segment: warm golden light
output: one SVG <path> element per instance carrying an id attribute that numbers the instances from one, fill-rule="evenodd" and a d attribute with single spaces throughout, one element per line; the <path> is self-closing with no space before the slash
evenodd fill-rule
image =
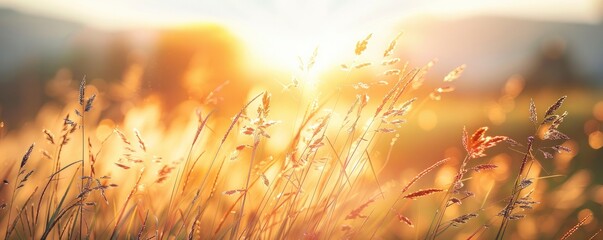
<path id="1" fill-rule="evenodd" d="M 596 238 L 602 221 L 592 203 L 603 203 L 603 186 L 596 170 L 601 168 L 603 105 L 597 79 L 600 50 L 587 44 L 601 15 L 592 10 L 595 0 L 581 0 L 568 4 L 561 0 L 509 1 L 349 1 L 197 1 L 149 2 L 49 0 L 43 4 L 33 0 L 8 0 L 0 3 L 0 33 L 0 61 L 0 236 L 11 239 L 471 239 L 527 239 L 549 239 L 571 234 L 576 239 Z"/>

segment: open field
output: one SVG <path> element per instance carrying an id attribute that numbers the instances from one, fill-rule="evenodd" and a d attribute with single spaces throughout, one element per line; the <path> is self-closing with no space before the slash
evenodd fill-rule
<path id="1" fill-rule="evenodd" d="M 60 97 L 43 105 L 32 119 L 12 128 L 0 124 L 0 176 L 5 182 L 0 188 L 0 232 L 8 239 L 50 238 L 125 239 L 434 239 L 599 239 L 603 214 L 603 178 L 597 171 L 602 168 L 603 123 L 603 103 L 600 90 L 579 88 L 524 90 L 525 81 L 518 77 L 509 79 L 499 91 L 466 97 L 456 89 L 467 66 L 460 64 L 446 75 L 430 74 L 438 62 L 415 63 L 396 57 L 397 37 L 381 47 L 372 43 L 383 36 L 368 36 L 348 43 L 351 58 L 327 74 L 316 74 L 314 66 L 321 53 L 320 48 L 300 58 L 299 67 L 290 76 L 269 84 L 242 83 L 238 80 L 191 84 L 202 97 L 177 101 L 179 92 L 164 94 L 161 87 L 139 95 L 132 85 L 143 85 L 139 68 L 132 67 L 118 83 L 60 75 L 46 87 L 59 84 Z M 186 75 L 193 79 L 200 72 L 192 70 Z M 379 49 L 368 54 L 366 48 Z"/>

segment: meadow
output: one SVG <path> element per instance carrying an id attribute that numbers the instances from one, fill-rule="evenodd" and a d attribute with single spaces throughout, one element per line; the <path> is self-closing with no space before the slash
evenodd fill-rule
<path id="1" fill-rule="evenodd" d="M 243 85 L 244 91 L 227 82 L 211 89 L 203 101 L 187 101 L 168 113 L 161 105 L 161 99 L 152 97 L 123 109 L 123 121 L 112 120 L 104 115 L 112 103 L 106 100 L 111 91 L 83 77 L 68 83 L 64 104 L 53 103 L 43 107 L 31 123 L 8 133 L 0 123 L 0 159 L 5 163 L 0 173 L 4 182 L 0 189 L 0 233 L 7 239 L 417 239 L 601 239 L 603 188 L 597 184 L 596 169 L 588 168 L 603 144 L 600 122 L 593 120 L 583 126 L 588 135 L 563 125 L 572 121 L 573 112 L 589 115 L 574 104 L 593 104 L 589 97 L 571 99 L 583 93 L 559 91 L 533 96 L 522 93 L 523 81 L 510 78 L 497 101 L 487 107 L 489 119 L 476 112 L 479 104 L 467 105 L 455 88 L 467 67 L 461 63 L 444 76 L 429 75 L 430 69 L 438 67 L 437 62 L 413 63 L 397 57 L 395 51 L 400 34 L 383 47 L 371 42 L 381 36 L 368 35 L 350 44 L 352 59 L 335 67 L 339 74 L 319 80 L 314 71 L 320 48 L 299 59 L 298 69 L 279 88 Z M 377 56 L 367 56 L 366 48 L 379 49 Z M 482 117 L 466 123 L 463 116 Z"/>

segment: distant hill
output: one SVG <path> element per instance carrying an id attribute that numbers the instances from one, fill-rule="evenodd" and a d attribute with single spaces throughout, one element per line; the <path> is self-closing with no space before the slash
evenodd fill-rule
<path id="1" fill-rule="evenodd" d="M 75 89 L 84 75 L 90 81 L 97 81 L 96 86 L 101 93 L 109 93 L 102 98 L 112 104 L 103 112 L 107 116 L 118 119 L 123 116 L 121 105 L 124 101 L 140 101 L 149 96 L 153 96 L 167 109 L 172 109 L 185 100 L 205 101 L 212 90 L 227 81 L 238 86 L 222 90 L 222 94 L 243 96 L 250 87 L 243 87 L 251 83 L 247 75 L 242 73 L 239 41 L 224 27 L 213 24 L 202 24 L 166 29 L 135 29 L 115 31 L 100 30 L 70 22 L 29 15 L 7 10 L 0 10 L 0 104 L 0 119 L 12 128 L 21 125 L 24 120 L 32 119 L 44 103 L 55 101 L 61 104 L 69 100 L 67 94 L 69 89 Z M 244 101 L 244 98 L 230 98 L 237 101 Z"/>
<path id="2" fill-rule="evenodd" d="M 76 23 L 49 18 L 22 14 L 8 9 L 0 9 L 0 48 L 2 52 L 0 55 L 0 73 L 2 77 L 9 73 L 13 72 L 22 65 L 30 63 L 33 61 L 44 61 L 44 65 L 59 65 L 45 62 L 64 55 L 69 48 L 71 43 L 71 39 L 76 32 L 80 31 L 84 27 Z M 0 81 L 9 81 L 13 79 L 2 78 Z"/>
<path id="3" fill-rule="evenodd" d="M 501 86 L 493 83 L 499 83 L 511 75 L 516 73 L 530 75 L 534 78 L 538 78 L 538 68 L 548 68 L 548 65 L 571 68 L 572 74 L 575 78 L 557 84 L 566 84 L 571 83 L 603 86 L 603 33 L 603 24 L 592 25 L 569 23 L 545 22 L 529 20 L 482 16 L 449 21 L 426 18 L 416 19 L 399 24 L 401 28 L 405 33 L 399 53 L 419 63 L 425 63 L 435 57 L 439 58 L 439 70 L 446 69 L 452 69 L 457 65 L 463 63 L 468 65 L 462 81 L 472 86 L 489 88 Z M 543 65 L 543 49 L 553 47 L 561 42 L 565 45 L 560 61 L 566 61 L 567 67 L 558 62 Z M 548 84 L 547 79 L 529 79 L 537 85 Z"/>

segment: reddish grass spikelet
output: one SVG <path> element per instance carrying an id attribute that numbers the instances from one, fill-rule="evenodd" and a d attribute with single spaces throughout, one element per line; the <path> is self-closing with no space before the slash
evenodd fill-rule
<path id="1" fill-rule="evenodd" d="M 545 117 L 552 115 L 556 110 L 560 108 L 564 101 L 567 97 L 568 96 L 562 96 L 551 106 L 549 108 L 546 112 L 545 115 Z"/>
<path id="2" fill-rule="evenodd" d="M 114 164 L 121 168 L 126 170 L 131 168 L 130 167 L 130 166 L 125 165 L 120 163 L 116 163 Z"/>
<path id="3" fill-rule="evenodd" d="M 508 138 L 505 136 L 496 136 L 492 137 L 486 137 L 486 139 L 483 144 L 484 149 L 485 148 L 489 148 L 492 147 L 501 142 L 505 141 Z"/>
<path id="4" fill-rule="evenodd" d="M 313 130 L 311 136 L 312 138 L 316 136 L 322 131 L 323 131 L 330 119 L 331 115 L 331 113 L 329 113 L 323 117 L 319 118 L 318 121 L 319 121 L 318 124 L 317 124 L 310 126 L 310 129 Z"/>
<path id="5" fill-rule="evenodd" d="M 340 229 L 340 230 L 346 232 L 344 231 L 349 231 L 353 228 L 349 225 L 345 224 L 346 225 L 342 225 Z"/>
<path id="6" fill-rule="evenodd" d="M 450 198 L 448 202 L 447 206 L 450 206 L 454 204 L 460 205 L 462 204 L 462 200 L 455 197 L 451 198 Z"/>
<path id="7" fill-rule="evenodd" d="M 567 135 L 555 129 L 550 128 L 545 134 L 544 137 L 544 139 L 549 140 L 566 140 L 570 139 Z"/>
<path id="8" fill-rule="evenodd" d="M 492 170 L 498 167 L 497 165 L 493 164 L 480 164 L 482 165 L 478 165 L 472 168 L 476 172 Z"/>
<path id="9" fill-rule="evenodd" d="M 157 183 L 161 183 L 165 181 L 169 176 L 169 175 L 172 171 L 174 168 L 167 165 L 164 165 L 158 172 L 158 177 L 155 182 Z"/>
<path id="10" fill-rule="evenodd" d="M 444 190 L 442 189 L 430 188 L 428 189 L 423 189 L 409 194 L 403 197 L 405 199 L 410 199 L 414 200 L 417 198 L 430 195 L 438 192 L 442 192 Z"/>
<path id="11" fill-rule="evenodd" d="M 396 213 L 396 215 L 398 219 L 400 222 L 404 222 L 406 224 L 410 227 L 413 228 L 415 227 L 411 220 L 407 217 L 403 215 L 400 213 Z"/>
<path id="12" fill-rule="evenodd" d="M 88 137 L 88 151 L 90 166 L 91 170 L 90 173 L 90 177 L 94 177 L 96 173 L 94 165 L 95 165 L 96 159 L 95 155 L 93 153 L 92 149 L 92 145 L 90 137 Z"/>
<path id="13" fill-rule="evenodd" d="M 268 179 L 265 174 L 260 174 L 260 177 L 262 178 L 262 182 L 267 188 L 270 184 L 270 181 Z"/>
<path id="14" fill-rule="evenodd" d="M 467 221 L 478 216 L 478 214 L 474 213 L 468 213 L 470 214 L 466 214 L 453 219 L 451 221 L 452 226 L 458 226 L 458 225 L 467 223 Z"/>
<path id="15" fill-rule="evenodd" d="M 124 143 L 128 145 L 131 145 L 131 143 L 127 138 L 123 132 L 116 128 L 115 127 L 114 132 L 118 134 L 118 135 L 122 141 Z"/>
<path id="16" fill-rule="evenodd" d="M 406 192 L 412 185 L 425 175 L 430 172 L 434 169 L 440 166 L 446 162 L 450 160 L 450 158 L 446 158 L 437 162 L 431 166 L 427 168 L 418 174 L 402 189 L 402 193 Z"/>
<path id="17" fill-rule="evenodd" d="M 413 98 L 412 98 L 405 102 L 400 105 L 399 109 L 402 110 L 406 110 L 412 107 L 412 104 L 418 99 L 415 97 Z"/>
<path id="18" fill-rule="evenodd" d="M 370 98 L 368 95 L 369 94 L 364 94 L 359 96 L 360 102 L 359 113 L 363 107 L 364 108 L 367 105 Z"/>
<path id="19" fill-rule="evenodd" d="M 255 129 L 251 127 L 247 127 L 243 128 L 243 129 L 242 133 L 246 135 L 253 135 L 255 131 Z"/>
<path id="20" fill-rule="evenodd" d="M 323 146 L 324 146 L 323 139 L 323 137 L 322 137 L 315 139 L 308 147 L 311 149 L 309 150 L 315 151 L 319 148 Z"/>
<path id="21" fill-rule="evenodd" d="M 472 142 L 476 142 L 482 138 L 484 138 L 483 137 L 485 133 L 488 129 L 488 127 L 481 127 L 471 136 L 470 141 Z"/>
<path id="22" fill-rule="evenodd" d="M 47 150 L 43 149 L 41 149 L 40 152 L 43 156 L 45 158 L 49 160 L 53 159 L 49 152 Z"/>
<path id="23" fill-rule="evenodd" d="M 43 129 L 43 133 L 45 134 L 46 139 L 49 143 L 54 145 L 55 143 L 55 138 L 53 134 L 49 130 L 45 129 Z"/>
<path id="24" fill-rule="evenodd" d="M 363 215 L 362 216 L 362 211 L 372 203 L 376 201 L 373 199 L 369 199 L 369 200 L 358 207 L 350 212 L 345 218 L 345 220 L 347 220 L 359 218 L 367 218 L 367 216 Z"/>
<path id="25" fill-rule="evenodd" d="M 499 143 L 508 139 L 508 137 L 504 136 L 495 136 L 493 137 L 489 136 L 485 136 L 485 132 L 489 129 L 486 127 L 481 127 L 469 138 L 465 129 L 463 131 L 463 145 L 465 149 L 471 158 L 477 158 L 481 157 L 486 156 L 485 151 L 487 149 L 495 146 Z"/>
<path id="26" fill-rule="evenodd" d="M 572 152 L 572 149 L 568 147 L 561 145 L 557 145 L 552 147 L 550 147 L 554 150 L 559 153 L 565 152 L 570 153 L 568 152 Z"/>
<path id="27" fill-rule="evenodd" d="M 406 76 L 399 78 L 399 79 L 393 87 L 387 92 L 383 98 L 381 103 L 377 108 L 373 116 L 373 117 L 377 117 L 381 112 L 387 103 L 391 100 L 392 100 L 386 112 L 388 112 L 394 108 L 394 105 L 402 94 L 408 85 L 416 75 L 417 72 L 412 76 L 410 80 L 407 81 L 405 85 L 401 86 L 403 80 L 405 79 L 413 73 L 409 72 Z M 399 111 L 404 108 L 401 107 L 398 111 Z"/>
<path id="28" fill-rule="evenodd" d="M 266 117 L 268 114 L 270 110 L 270 102 L 271 96 L 268 92 L 264 92 L 263 96 L 262 97 L 262 104 L 258 109 L 258 113 L 259 113 L 264 117 Z"/>
<path id="29" fill-rule="evenodd" d="M 232 195 L 236 193 L 243 193 L 247 191 L 244 189 L 234 189 L 232 190 L 228 190 L 223 192 L 222 194 L 227 195 Z"/>
<path id="30" fill-rule="evenodd" d="M 145 153 L 146 151 L 146 145 L 142 139 L 141 136 L 140 132 L 136 129 L 133 130 L 138 141 L 140 149 L 141 148 Z"/>

